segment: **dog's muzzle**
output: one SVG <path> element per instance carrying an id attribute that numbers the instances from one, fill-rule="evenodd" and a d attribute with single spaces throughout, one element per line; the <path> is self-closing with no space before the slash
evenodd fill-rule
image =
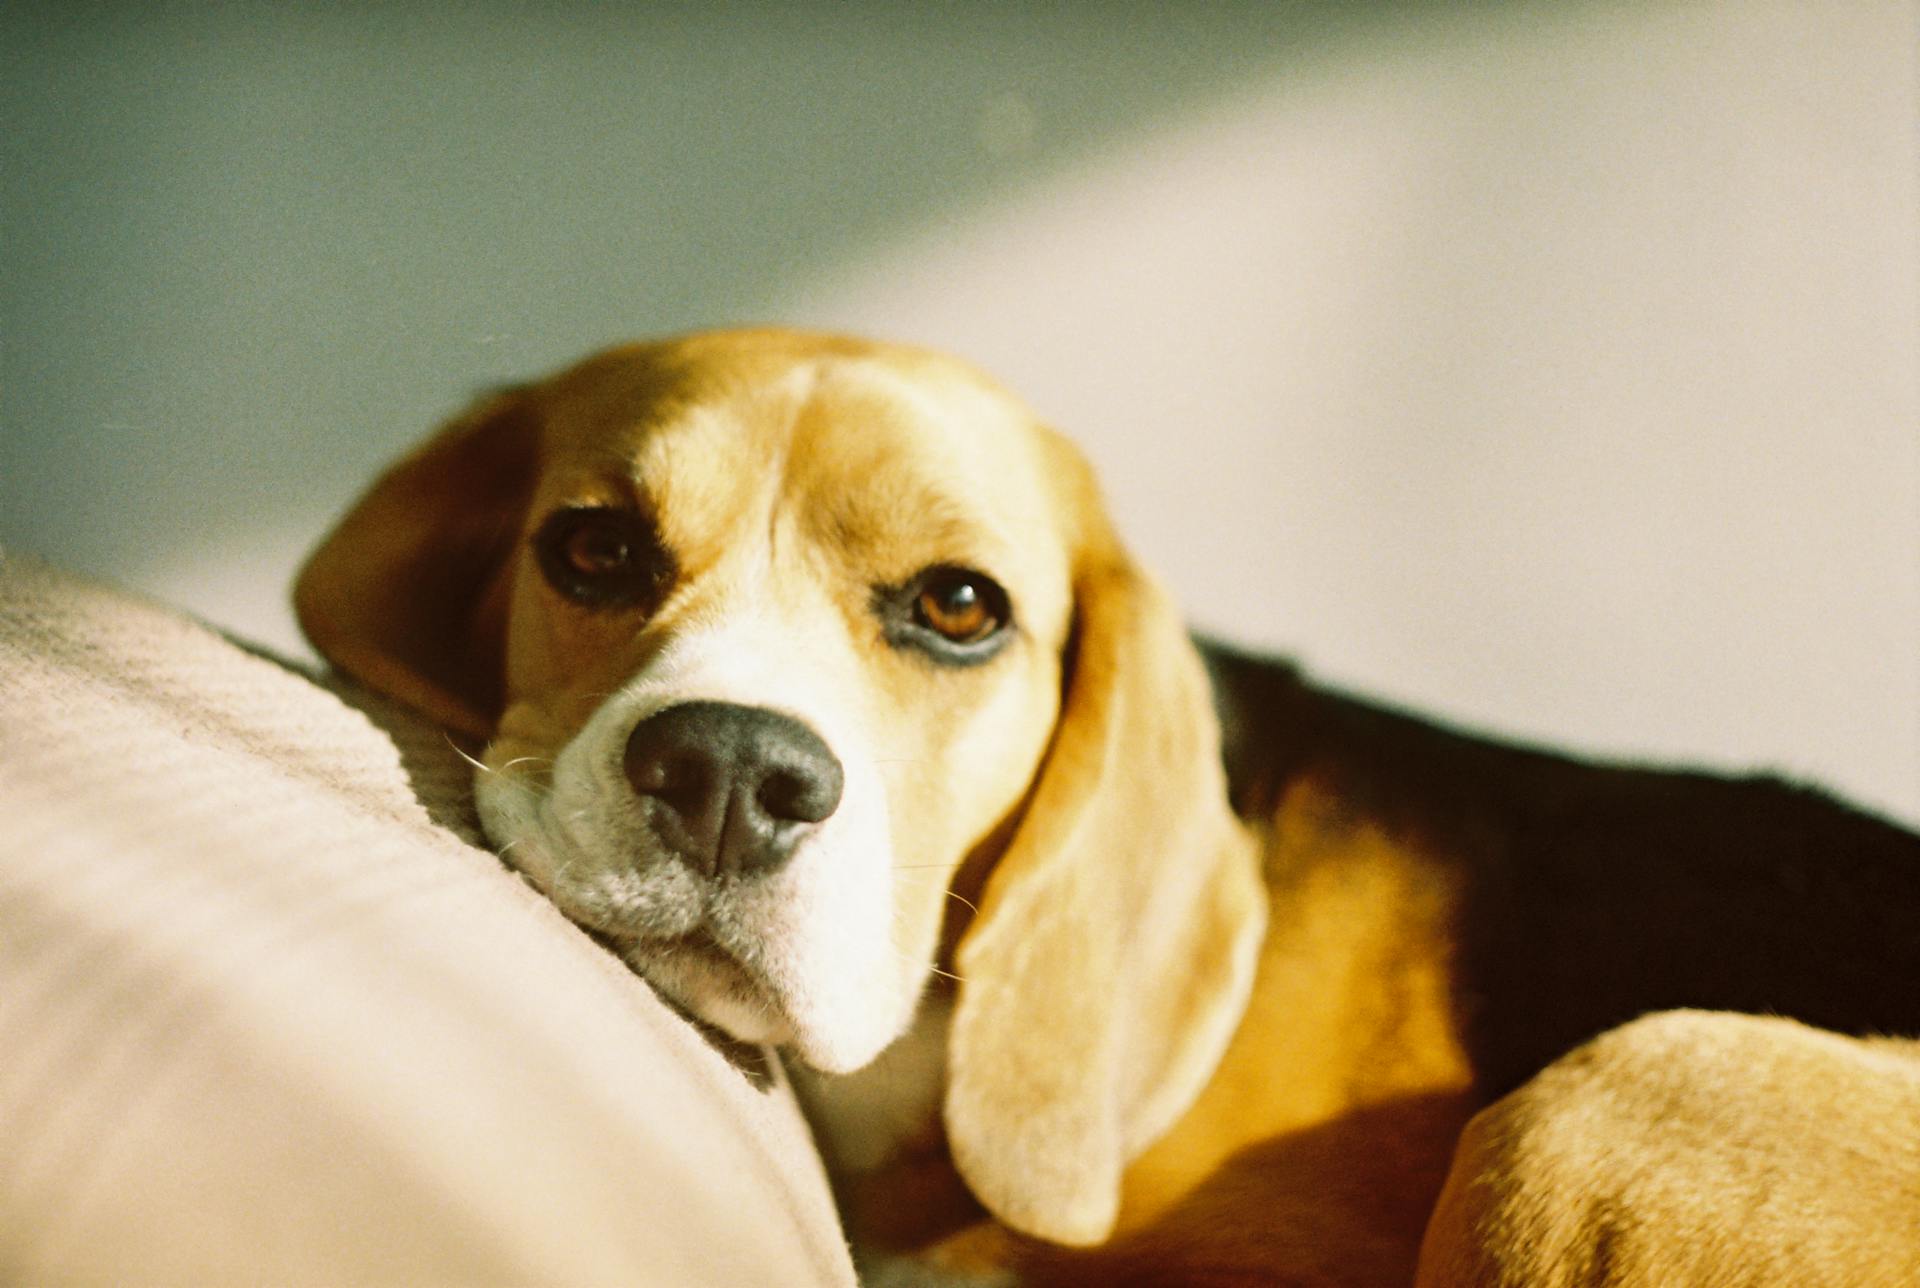
<path id="1" fill-rule="evenodd" d="M 671 706 L 638 723 L 629 735 L 624 754 L 625 773 L 656 835 L 670 856 L 699 875 L 710 877 L 769 873 L 783 867 L 807 832 L 833 814 L 841 799 L 844 775 L 841 763 L 821 738 L 794 718 L 769 709 L 715 701 L 696 701 Z"/>

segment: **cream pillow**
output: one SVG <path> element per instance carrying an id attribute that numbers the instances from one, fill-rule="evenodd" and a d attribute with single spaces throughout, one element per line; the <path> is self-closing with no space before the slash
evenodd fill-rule
<path id="1" fill-rule="evenodd" d="M 21 1283 L 276 1284 L 848 1285 L 853 1274 L 816 1155 L 778 1070 L 764 1091 L 471 839 L 465 770 L 438 732 L 372 700 L 353 701 L 174 614 L 0 553 L 0 1281 Z"/>

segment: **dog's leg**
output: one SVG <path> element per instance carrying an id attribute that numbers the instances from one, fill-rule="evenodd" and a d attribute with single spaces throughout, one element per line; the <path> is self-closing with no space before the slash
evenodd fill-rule
<path id="1" fill-rule="evenodd" d="M 1920 1283 L 1920 1042 L 1851 1039 L 1777 1018 L 1683 1011 L 1654 1014 L 1609 1032 L 1566 1056 L 1473 1119 L 1460 1139 L 1452 1170 L 1427 1229 L 1417 1281 L 1419 1288 L 1604 1285 L 1738 1284 L 1849 1288 Z"/>

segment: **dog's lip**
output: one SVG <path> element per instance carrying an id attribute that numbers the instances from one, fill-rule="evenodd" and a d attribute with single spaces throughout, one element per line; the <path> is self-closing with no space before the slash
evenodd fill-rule
<path id="1" fill-rule="evenodd" d="M 788 999 L 766 975 L 729 947 L 705 923 L 684 933 L 671 936 L 651 936 L 628 940 L 616 954 L 634 971 L 651 982 L 673 1006 L 704 1026 L 712 1026 L 741 1040 L 755 1042 L 785 1040 L 769 1037 L 739 1038 L 726 1020 L 698 998 L 714 989 L 735 1008 L 744 1008 L 770 1018 L 777 1017 L 790 1033 L 795 1023 Z M 689 973 L 707 981 L 697 994 L 682 995 Z"/>
<path id="2" fill-rule="evenodd" d="M 727 949 L 716 937 L 707 922 L 703 921 L 686 931 L 666 936 L 638 934 L 625 936 L 600 934 L 595 936 L 618 955 L 644 971 L 644 962 L 649 958 L 690 957 L 711 968 L 716 968 L 739 977 L 744 984 L 764 995 L 772 995 L 765 981 L 735 953 Z"/>
<path id="3" fill-rule="evenodd" d="M 740 966 L 737 958 L 722 947 L 704 922 L 686 932 L 672 937 L 650 941 L 650 946 L 677 953 L 685 953 L 704 958 L 719 958 L 736 967 Z"/>
<path id="4" fill-rule="evenodd" d="M 579 924 L 586 933 L 603 947 L 623 957 L 634 955 L 671 955 L 686 953 L 707 957 L 719 956 L 730 961 L 735 960 L 721 948 L 703 920 L 689 929 L 666 934 L 652 933 L 635 929 Z"/>

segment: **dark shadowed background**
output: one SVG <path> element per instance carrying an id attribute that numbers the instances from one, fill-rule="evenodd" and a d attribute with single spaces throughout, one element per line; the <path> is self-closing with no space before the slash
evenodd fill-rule
<path id="1" fill-rule="evenodd" d="M 895 3 L 723 5 L 7 5 L 0 13 L 0 541 L 148 590 L 275 646 L 296 647 L 283 589 L 299 557 L 377 467 L 484 385 L 535 374 L 616 339 L 753 319 L 852 329 L 937 344 L 985 364 L 1086 445 L 1137 548 L 1206 626 L 1301 654 L 1321 674 L 1482 725 L 1608 751 L 1784 767 L 1920 819 L 1920 249 L 1915 6 L 1902 0 L 1277 4 Z"/>

